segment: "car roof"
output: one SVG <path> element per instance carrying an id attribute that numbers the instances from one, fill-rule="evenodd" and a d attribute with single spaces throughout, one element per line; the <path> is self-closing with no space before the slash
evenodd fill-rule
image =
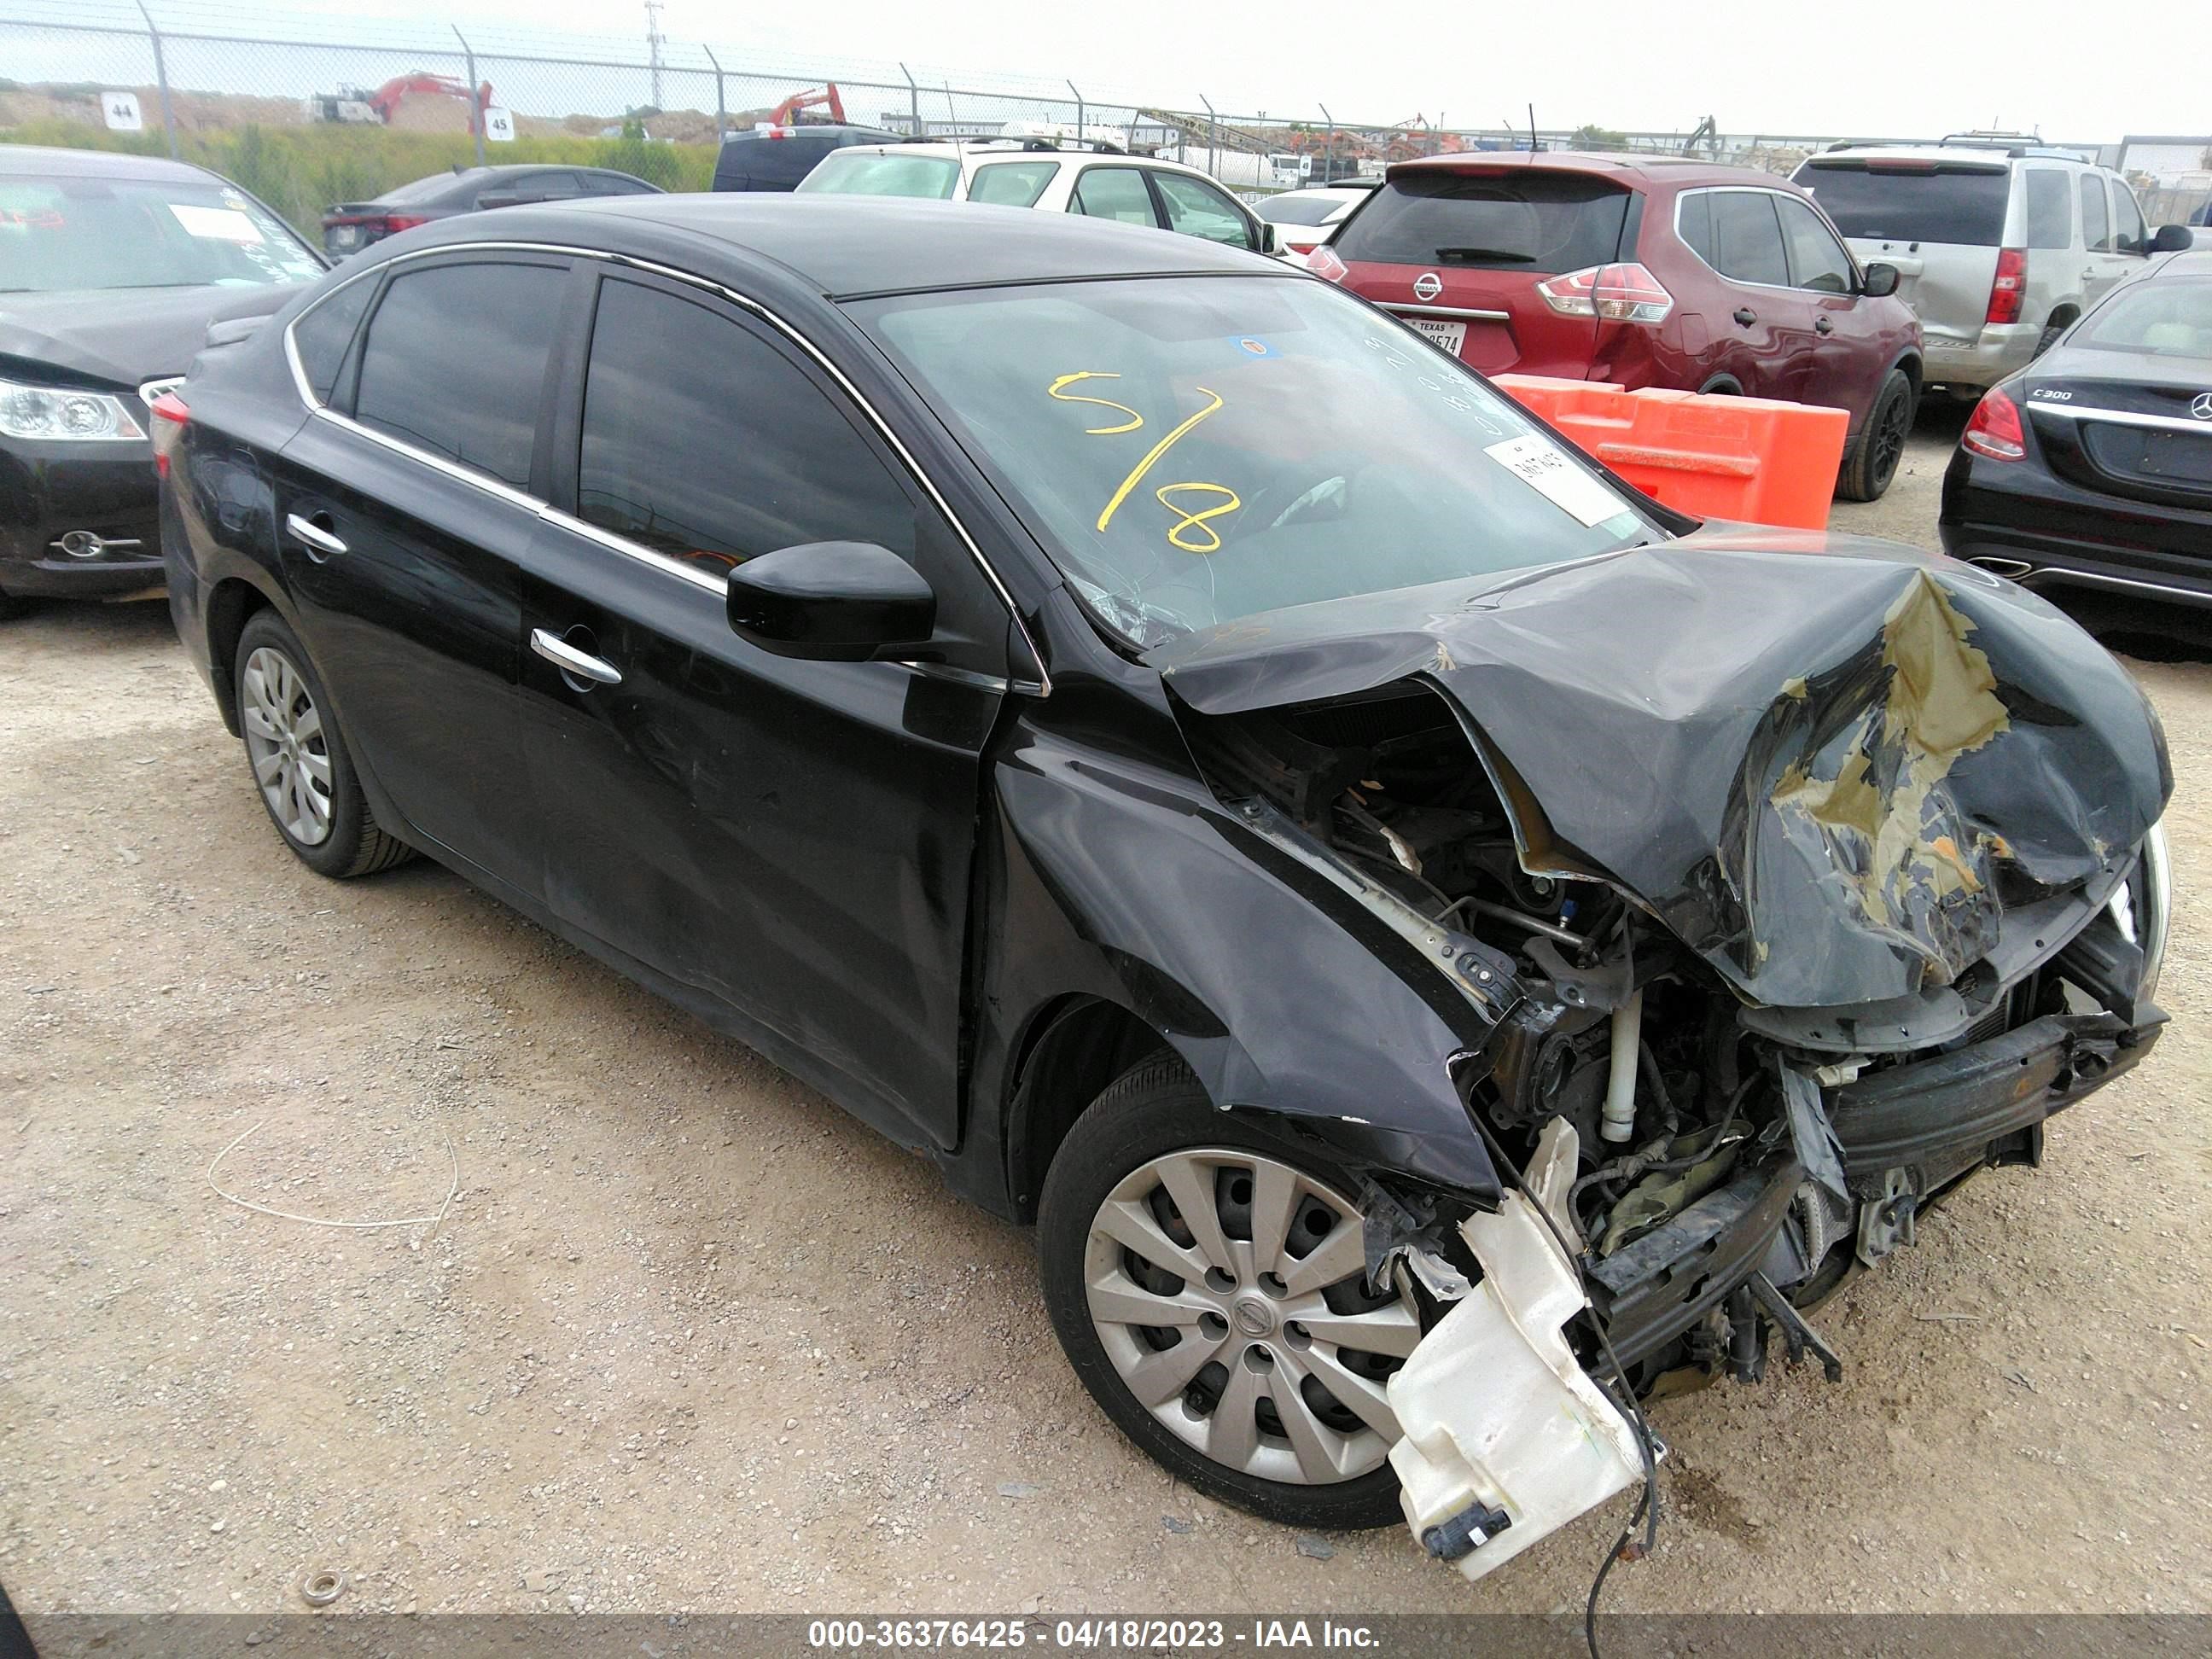
<path id="1" fill-rule="evenodd" d="M 985 204 L 806 193 L 733 192 L 620 197 L 507 209 L 495 216 L 460 216 L 411 234 L 416 247 L 538 236 L 608 252 L 644 252 L 648 243 L 710 280 L 718 262 L 736 269 L 769 261 L 827 297 L 1129 276 L 1243 274 L 1311 280 L 1281 262 L 1192 236 L 1126 226 L 1101 219 Z"/>
<path id="2" fill-rule="evenodd" d="M 1713 185 L 1755 185 L 1795 193 L 1797 189 L 1784 176 L 1753 168 L 1729 166 L 1694 157 L 1602 152 L 1473 151 L 1418 158 L 1391 163 L 1386 179 L 1433 173 L 1501 177 L 1520 172 L 1571 173 L 1612 179 L 1629 187 L 1647 190 L 1679 190 Z"/>
<path id="3" fill-rule="evenodd" d="M 0 145 L 0 176 L 64 176 L 202 182 L 219 177 L 192 164 L 123 152 L 50 147 Z"/>

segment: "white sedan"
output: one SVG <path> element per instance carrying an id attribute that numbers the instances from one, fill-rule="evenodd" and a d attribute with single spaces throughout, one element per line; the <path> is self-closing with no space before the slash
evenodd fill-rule
<path id="1" fill-rule="evenodd" d="M 1276 225 L 1280 257 L 1302 265 L 1310 251 L 1328 240 L 1334 227 L 1370 195 L 1371 186 L 1336 185 L 1304 188 L 1273 194 L 1254 204 L 1254 210 L 1262 221 Z"/>

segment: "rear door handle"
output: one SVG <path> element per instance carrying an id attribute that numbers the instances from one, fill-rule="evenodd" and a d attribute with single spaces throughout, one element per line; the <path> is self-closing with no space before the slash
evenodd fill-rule
<path id="1" fill-rule="evenodd" d="M 331 532 L 327 515 L 319 514 L 310 518 L 290 513 L 285 520 L 288 532 L 312 551 L 326 557 L 346 554 L 348 544 Z"/>
<path id="2" fill-rule="evenodd" d="M 601 658 L 588 653 L 568 643 L 563 638 L 543 628 L 532 630 L 532 647 L 533 652 L 569 674 L 602 684 L 613 685 L 621 684 L 623 676 L 615 665 Z"/>
<path id="3" fill-rule="evenodd" d="M 1739 325 L 1748 328 L 1753 325 L 1757 321 L 1756 313 L 1747 307 L 1739 307 L 1733 314 L 1734 319 Z"/>

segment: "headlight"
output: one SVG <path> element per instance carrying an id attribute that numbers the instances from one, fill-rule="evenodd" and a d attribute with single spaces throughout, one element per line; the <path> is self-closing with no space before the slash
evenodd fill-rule
<path id="1" fill-rule="evenodd" d="M 2170 857 L 2163 822 L 2154 825 L 2146 836 L 2136 871 L 2114 892 L 2109 908 L 2123 935 L 2142 949 L 2145 959 L 2139 994 L 2144 1000 L 2154 999 L 2160 979 L 2171 920 L 2172 893 Z"/>
<path id="2" fill-rule="evenodd" d="M 36 386 L 0 379 L 0 436 L 19 440 L 68 441 L 143 441 L 144 434 L 137 419 L 118 397 L 77 388 Z"/>

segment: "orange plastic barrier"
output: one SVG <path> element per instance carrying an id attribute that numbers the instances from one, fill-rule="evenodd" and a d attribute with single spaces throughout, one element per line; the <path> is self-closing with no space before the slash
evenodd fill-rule
<path id="1" fill-rule="evenodd" d="M 1771 400 L 1655 389 L 1626 392 L 1617 384 L 1500 374 L 1493 383 L 1560 430 L 1586 453 L 1656 500 L 1691 515 L 1813 529 L 1825 528 L 1849 426 L 1843 410 Z"/>

